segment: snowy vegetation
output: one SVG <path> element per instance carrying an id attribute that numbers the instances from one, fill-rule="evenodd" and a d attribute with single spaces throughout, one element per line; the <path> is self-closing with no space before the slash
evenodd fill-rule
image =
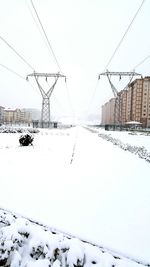
<path id="1" fill-rule="evenodd" d="M 100 137 L 106 140 L 111 142 L 115 145 L 126 151 L 128 151 L 139 156 L 140 158 L 144 159 L 148 162 L 150 162 L 150 152 L 147 151 L 145 147 L 141 146 L 143 147 L 134 146 L 130 145 L 131 144 L 121 142 L 119 139 L 114 138 L 110 135 L 104 134 L 103 133 L 101 134 L 100 132 L 99 137 Z"/>
<path id="2" fill-rule="evenodd" d="M 51 267 L 49 266 L 58 267 L 83 267 L 93 267 L 91 266 L 100 267 L 138 267 L 145 266 L 127 259 L 114 256 L 107 252 L 97 246 L 91 244 L 80 240 L 76 238 L 68 236 L 65 234 L 57 232 L 45 226 L 24 218 L 2 209 L 0 209 L 0 266 L 20 267 Z"/>
<path id="3" fill-rule="evenodd" d="M 34 137 L 30 134 L 23 134 L 25 135 L 21 135 L 19 139 L 19 142 L 21 146 L 27 146 L 32 145 L 32 143 L 34 139 Z"/>
<path id="4" fill-rule="evenodd" d="M 113 145 L 117 146 L 125 151 L 128 151 L 134 154 L 139 156 L 140 158 L 144 159 L 148 162 L 150 162 L 150 152 L 143 146 L 138 146 L 132 145 L 128 143 L 124 143 L 124 142 L 117 138 L 112 137 L 112 135 L 110 134 L 100 133 L 96 127 L 94 128 L 85 127 L 89 130 L 94 133 L 98 133 L 98 136 L 112 143 L 113 143 Z M 150 132 L 141 132 L 140 135 L 150 136 Z M 137 136 L 136 135 L 140 133 L 135 132 L 128 132 L 129 135 Z"/>
<path id="5" fill-rule="evenodd" d="M 34 128 L 26 127 L 15 127 L 11 126 L 13 127 L 7 126 L 1 126 L 0 129 L 0 133 L 23 133 L 27 132 L 32 133 L 39 133 L 39 130 Z"/>

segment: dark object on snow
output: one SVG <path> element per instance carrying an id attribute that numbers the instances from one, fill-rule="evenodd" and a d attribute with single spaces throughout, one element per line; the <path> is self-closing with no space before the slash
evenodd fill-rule
<path id="1" fill-rule="evenodd" d="M 27 146 L 32 145 L 32 143 L 34 139 L 34 137 L 33 136 L 29 134 L 24 134 L 26 135 L 21 135 L 19 139 L 19 142 L 21 146 Z"/>

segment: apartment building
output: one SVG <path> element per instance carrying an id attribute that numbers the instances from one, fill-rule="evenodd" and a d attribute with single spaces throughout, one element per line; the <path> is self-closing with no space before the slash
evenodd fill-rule
<path id="1" fill-rule="evenodd" d="M 101 110 L 101 124 L 104 125 L 106 124 L 105 114 L 106 115 L 105 105 L 106 104 L 102 105 Z"/>
<path id="2" fill-rule="evenodd" d="M 118 120 L 120 122 L 118 123 L 125 124 L 126 120 L 126 114 L 127 98 L 127 90 L 122 90 L 119 94 L 119 102 L 118 100 L 119 104 L 119 116 Z"/>
<path id="3" fill-rule="evenodd" d="M 137 79 L 131 84 L 132 90 L 131 88 L 132 92 L 131 107 L 131 121 L 136 121 L 140 122 L 141 120 L 141 113 L 143 102 L 142 94 L 143 90 L 143 81 L 145 80 L 141 79 Z"/>
<path id="4" fill-rule="evenodd" d="M 115 121 L 115 115 L 116 103 L 116 99 L 115 98 L 111 98 L 109 102 L 109 107 L 110 105 L 109 110 L 110 108 L 109 119 L 109 123 L 113 125 Z"/>
<path id="5" fill-rule="evenodd" d="M 14 110 L 10 109 L 4 109 L 4 123 L 12 124 L 14 121 Z"/>
<path id="6" fill-rule="evenodd" d="M 14 109 L 16 110 L 10 109 L 4 109 L 4 123 L 9 124 L 15 124 L 26 123 L 30 124 L 31 122 L 31 118 L 30 113 L 23 111 L 19 109 Z"/>
<path id="7" fill-rule="evenodd" d="M 4 118 L 4 107 L 0 106 L 0 125 L 3 124 Z"/>
<path id="8" fill-rule="evenodd" d="M 113 114 L 114 112 L 114 125 L 118 122 L 123 125 L 127 122 L 132 121 L 134 121 L 141 122 L 143 127 L 150 127 L 150 77 L 144 77 L 146 78 L 137 79 L 132 82 L 128 87 L 128 88 L 123 90 L 119 92 L 118 96 L 116 99 L 116 105 L 114 109 L 108 109 L 104 108 L 105 105 L 102 106 L 102 124 L 113 124 L 113 119 L 112 121 Z M 106 103 L 110 103 L 111 99 L 109 102 Z M 107 114 L 104 113 L 106 112 Z"/>
<path id="9" fill-rule="evenodd" d="M 144 127 L 150 127 L 150 77 L 145 77 L 145 79 L 143 81 L 142 99 L 142 103 L 141 116 L 141 122 L 143 123 Z"/>
<path id="10" fill-rule="evenodd" d="M 114 124 L 115 116 L 114 118 L 115 114 L 115 100 L 116 102 L 115 98 L 113 98 L 108 101 L 110 102 L 105 103 L 102 107 L 102 125 L 109 124 Z"/>

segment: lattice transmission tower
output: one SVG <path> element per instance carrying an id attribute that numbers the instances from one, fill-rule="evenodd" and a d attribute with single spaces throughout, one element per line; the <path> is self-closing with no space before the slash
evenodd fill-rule
<path id="1" fill-rule="evenodd" d="M 41 118 L 41 127 L 44 128 L 49 128 L 51 124 L 50 103 L 50 98 L 58 80 L 61 76 L 61 78 L 65 78 L 65 82 L 67 77 L 59 73 L 38 73 L 34 72 L 34 73 L 27 75 L 26 79 L 27 79 L 28 81 L 29 77 L 34 77 L 38 86 L 39 89 L 42 96 L 42 101 Z M 45 78 L 46 82 L 48 82 L 48 78 L 54 78 L 54 81 L 52 85 L 50 86 L 49 87 L 48 91 L 46 91 L 43 89 L 43 85 L 39 82 L 39 78 Z"/>

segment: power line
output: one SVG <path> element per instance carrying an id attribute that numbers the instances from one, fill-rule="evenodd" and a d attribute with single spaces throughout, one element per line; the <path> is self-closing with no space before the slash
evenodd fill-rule
<path id="1" fill-rule="evenodd" d="M 121 45 L 125 37 L 129 31 L 132 25 L 141 9 L 145 1 L 146 0 L 143 0 L 141 4 L 135 14 L 133 18 L 130 23 L 121 39 L 118 44 L 112 55 L 109 60 L 105 67 L 104 72 L 107 69 L 114 57 Z M 92 103 L 97 89 L 98 83 L 98 81 L 96 85 L 97 86 L 95 86 L 93 94 L 91 98 L 91 100 L 89 106 L 90 107 Z M 144 59 L 141 64 L 145 61 L 148 57 Z M 150 55 L 149 56 L 150 58 Z M 89 111 L 89 108 L 88 109 Z"/>
<path id="2" fill-rule="evenodd" d="M 143 0 L 140 6 L 136 12 L 133 18 L 130 23 L 121 39 L 118 44 L 112 55 L 109 60 L 107 64 L 106 65 L 105 70 L 107 69 L 115 55 L 120 47 L 124 39 L 131 27 L 133 23 L 141 9 L 145 1 L 146 0 Z"/>
<path id="3" fill-rule="evenodd" d="M 135 66 L 134 67 L 133 69 L 135 69 L 145 62 L 146 60 L 150 58 L 150 55 L 147 56 Z"/>
<path id="4" fill-rule="evenodd" d="M 32 0 L 30 0 L 33 8 L 37 17 L 38 20 L 43 32 L 46 39 L 49 47 L 52 53 L 56 63 L 61 73 L 62 73 L 61 68 L 59 64 L 53 49 L 51 45 L 47 35 L 44 28 L 39 16 L 35 7 L 35 5 L 34 5 Z"/>
<path id="5" fill-rule="evenodd" d="M 4 68 L 10 72 L 16 75 L 20 78 L 26 81 L 26 79 L 22 76 L 13 70 L 4 65 L 0 63 L 0 66 Z"/>
<path id="6" fill-rule="evenodd" d="M 34 71 L 35 69 L 31 66 L 32 65 L 28 63 L 24 58 L 24 57 L 19 54 L 6 40 L 1 36 L 0 35 L 0 39 L 14 52 L 19 58 L 21 58 L 22 61 L 27 65 Z"/>
<path id="7" fill-rule="evenodd" d="M 8 71 L 14 74 L 25 81 L 27 81 L 23 76 L 19 74 L 15 71 L 11 69 L 5 65 L 0 63 L 0 66 L 7 70 Z M 28 82 L 29 85 L 35 90 L 37 91 L 35 92 L 38 92 L 30 82 Z"/>
<path id="8" fill-rule="evenodd" d="M 47 47 L 49 51 L 49 49 L 50 49 L 44 37 L 43 32 L 40 27 L 36 20 L 30 7 L 27 1 L 25 2 L 27 6 L 27 8 L 28 8 L 33 20 L 34 20 L 36 26 L 43 40 L 43 41 Z"/>

